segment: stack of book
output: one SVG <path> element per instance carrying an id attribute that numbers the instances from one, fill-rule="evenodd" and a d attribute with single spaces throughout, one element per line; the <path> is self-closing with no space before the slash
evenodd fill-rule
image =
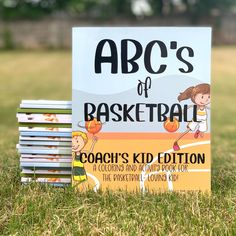
<path id="1" fill-rule="evenodd" d="M 64 186 L 71 183 L 71 163 L 72 159 L 71 154 L 71 101 L 60 101 L 38 100 L 23 100 L 17 110 L 17 117 L 19 124 L 19 144 L 17 144 L 17 148 L 20 155 L 21 177 L 21 183 L 28 183 L 33 181 L 43 183 L 47 183 L 56 186 Z"/>

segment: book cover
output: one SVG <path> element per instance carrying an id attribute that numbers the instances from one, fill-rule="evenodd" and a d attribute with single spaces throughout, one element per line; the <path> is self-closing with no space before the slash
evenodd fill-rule
<path id="1" fill-rule="evenodd" d="M 211 28 L 205 27 L 79 27 L 73 29 L 73 75 L 72 108 L 72 185 L 80 189 L 81 185 L 85 189 L 91 188 L 95 190 L 102 189 L 137 191 L 146 192 L 194 190 L 210 191 L 211 187 L 210 118 L 210 88 L 211 46 Z"/>

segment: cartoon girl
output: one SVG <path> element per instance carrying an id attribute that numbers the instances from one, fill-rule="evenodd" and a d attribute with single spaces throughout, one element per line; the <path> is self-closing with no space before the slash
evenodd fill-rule
<path id="1" fill-rule="evenodd" d="M 87 179 L 86 172 L 84 166 L 85 165 L 81 162 L 80 155 L 82 151 L 83 150 L 83 152 L 90 153 L 93 151 L 95 144 L 97 140 L 97 137 L 94 136 L 92 142 L 89 152 L 88 150 L 84 150 L 82 149 L 84 148 L 88 141 L 88 138 L 86 133 L 79 131 L 75 131 L 77 132 L 72 132 L 72 172 L 73 180 L 79 184 L 80 183 Z"/>
<path id="2" fill-rule="evenodd" d="M 176 151 L 180 150 L 180 148 L 178 144 L 178 141 L 184 136 L 191 131 L 195 131 L 194 138 L 203 137 L 205 131 L 206 133 L 207 129 L 207 110 L 205 109 L 210 109 L 210 108 L 206 106 L 210 103 L 210 85 L 205 83 L 201 84 L 199 84 L 194 87 L 194 86 L 188 88 L 178 96 L 178 101 L 180 102 L 184 100 L 191 99 L 192 102 L 196 105 L 197 105 L 197 122 L 193 121 L 189 122 L 187 126 L 187 130 L 183 133 L 174 141 L 173 148 Z M 191 105 L 187 108 L 189 108 L 193 107 L 193 105 Z"/>

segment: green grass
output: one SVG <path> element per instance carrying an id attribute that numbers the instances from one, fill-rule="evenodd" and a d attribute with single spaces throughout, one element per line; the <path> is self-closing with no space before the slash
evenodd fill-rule
<path id="1" fill-rule="evenodd" d="M 145 196 L 121 192 L 113 193 L 109 192 L 96 194 L 90 192 L 82 194 L 75 194 L 71 188 L 64 189 L 52 188 L 35 184 L 28 186 L 20 186 L 19 156 L 16 151 L 15 146 L 18 140 L 18 134 L 16 118 L 16 109 L 22 99 L 71 99 L 71 57 L 70 52 L 1 52 L 0 57 L 0 132 L 0 235 L 191 235 L 236 235 L 236 125 L 235 121 L 236 113 L 235 105 L 236 99 L 236 71 L 235 67 L 236 55 L 236 47 L 220 47 L 213 50 L 212 98 L 213 96 L 212 111 L 212 192 L 211 196 L 200 193 L 188 193 L 184 194 L 170 193 L 164 193 L 157 195 L 146 194 Z"/>

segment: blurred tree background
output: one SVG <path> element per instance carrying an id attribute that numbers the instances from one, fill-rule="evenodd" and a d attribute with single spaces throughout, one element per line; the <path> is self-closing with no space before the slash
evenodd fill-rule
<path id="1" fill-rule="evenodd" d="M 0 0 L 0 18 L 4 20 L 35 19 L 41 18 L 47 15 L 64 14 L 76 17 L 89 17 L 99 19 L 107 19 L 117 17 L 123 17 L 130 18 L 140 16 L 147 18 L 158 16 L 167 17 L 173 15 L 187 15 L 193 19 L 193 21 L 197 21 L 203 17 L 211 15 L 218 16 L 231 9 L 236 6 L 236 0 Z M 139 8 L 135 5 L 141 6 Z"/>
<path id="2" fill-rule="evenodd" d="M 34 19 L 38 19 L 46 15 L 52 14 L 54 12 L 64 8 L 67 7 L 67 1 L 65 0 L 13 0 L 0 0 L 0 16 L 3 20 Z"/>
<path id="3" fill-rule="evenodd" d="M 236 0 L 0 0 L 0 49 L 29 48 L 27 49 L 46 48 L 71 48 L 71 28 L 76 25 L 86 26 L 89 25 L 120 25 L 139 25 L 158 26 L 187 26 L 192 25 L 211 26 L 213 29 L 213 44 L 236 44 L 236 10 Z"/>

